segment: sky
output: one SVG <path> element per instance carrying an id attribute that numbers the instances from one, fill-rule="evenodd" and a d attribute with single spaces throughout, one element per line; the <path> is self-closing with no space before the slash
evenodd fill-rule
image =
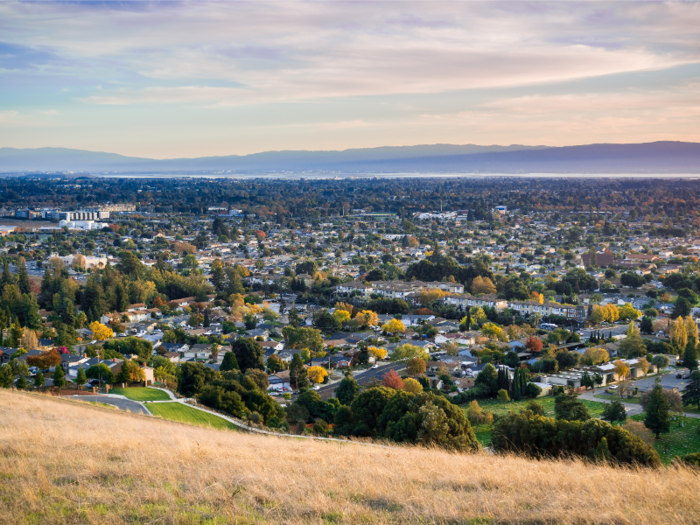
<path id="1" fill-rule="evenodd" d="M 558 146 L 606 142 L 625 143 L 668 140 L 700 142 L 700 2 L 468 2 L 382 2 L 288 1 L 278 2 L 141 2 L 0 2 L 0 148 L 66 147 L 154 158 L 241 155 L 270 150 L 328 150 L 426 144 L 514 144 Z"/>

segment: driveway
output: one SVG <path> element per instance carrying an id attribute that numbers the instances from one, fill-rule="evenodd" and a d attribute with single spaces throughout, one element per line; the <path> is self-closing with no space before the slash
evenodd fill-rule
<path id="1" fill-rule="evenodd" d="M 129 411 L 133 413 L 139 413 L 147 415 L 151 415 L 150 413 L 141 403 L 127 399 L 109 396 L 96 395 L 92 396 L 82 395 L 77 396 L 70 396 L 81 401 L 97 402 L 112 405 L 120 409 L 120 410 Z"/>
<path id="2" fill-rule="evenodd" d="M 684 390 L 690 379 L 680 379 L 676 378 L 676 373 L 675 369 L 670 372 L 661 376 L 661 384 L 663 389 L 677 389 L 680 393 Z M 641 390 L 649 390 L 654 387 L 656 376 L 653 377 L 645 378 L 634 382 L 634 385 Z"/>

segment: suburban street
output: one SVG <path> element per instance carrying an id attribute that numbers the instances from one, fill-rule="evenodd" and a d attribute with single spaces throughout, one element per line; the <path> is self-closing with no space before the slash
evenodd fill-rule
<path id="1" fill-rule="evenodd" d="M 380 365 L 376 370 L 371 368 L 365 371 L 361 371 L 353 375 L 360 385 L 365 385 L 372 379 L 377 379 L 381 380 L 384 374 L 388 373 L 391 370 L 399 371 L 405 369 L 405 362 L 397 362 L 384 365 Z M 338 382 L 321 387 L 317 392 L 321 395 L 322 399 L 326 400 L 332 397 L 335 389 L 338 385 Z"/>

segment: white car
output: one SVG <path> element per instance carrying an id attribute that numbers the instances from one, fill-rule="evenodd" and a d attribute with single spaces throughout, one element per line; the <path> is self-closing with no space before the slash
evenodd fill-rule
<path id="1" fill-rule="evenodd" d="M 313 390 L 320 390 L 321 387 L 318 385 L 317 385 L 313 387 Z"/>
<path id="2" fill-rule="evenodd" d="M 379 365 L 376 364 L 372 366 L 372 369 L 376 369 L 379 368 Z"/>

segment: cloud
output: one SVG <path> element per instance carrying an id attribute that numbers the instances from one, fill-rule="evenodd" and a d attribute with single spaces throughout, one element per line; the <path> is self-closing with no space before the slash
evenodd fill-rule
<path id="1" fill-rule="evenodd" d="M 91 104 L 181 104 L 233 105 L 263 102 L 414 93 L 436 93 L 467 89 L 555 83 L 632 71 L 652 71 L 700 61 L 700 50 L 688 44 L 700 25 L 700 10 L 691 5 L 662 5 L 566 3 L 384 3 L 292 2 L 268 3 L 165 3 L 129 7 L 128 3 L 111 10 L 107 6 L 10 4 L 0 7 L 0 30 L 23 45 L 44 46 L 68 60 L 90 60 L 113 63 L 115 71 L 133 71 L 144 79 L 119 90 L 110 90 L 80 99 Z M 215 89 L 201 80 L 216 79 L 242 84 L 244 89 Z M 164 80 L 190 81 L 186 87 L 168 88 Z"/>

